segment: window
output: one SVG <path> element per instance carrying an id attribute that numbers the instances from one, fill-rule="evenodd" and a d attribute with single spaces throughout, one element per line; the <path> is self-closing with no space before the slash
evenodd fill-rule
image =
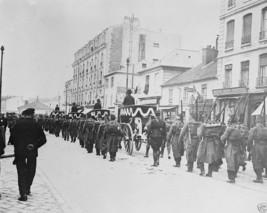
<path id="1" fill-rule="evenodd" d="M 106 79 L 105 82 L 106 88 L 110 87 L 109 86 L 109 79 Z"/>
<path id="2" fill-rule="evenodd" d="M 158 59 L 153 59 L 153 63 L 155 63 L 159 61 Z"/>
<path id="3" fill-rule="evenodd" d="M 159 48 L 159 43 L 153 43 L 153 47 L 158 48 Z"/>
<path id="4" fill-rule="evenodd" d="M 115 86 L 114 85 L 114 77 L 111 77 L 111 87 Z"/>
<path id="5" fill-rule="evenodd" d="M 245 62 L 241 62 L 241 76 L 240 85 L 238 86 L 243 87 L 248 87 L 249 83 L 249 63 L 251 62 L 247 61 L 243 61 Z"/>
<path id="6" fill-rule="evenodd" d="M 267 38 L 267 7 L 265 7 L 262 11 L 262 16 L 261 27 L 260 36 L 260 40 L 265 39 Z"/>
<path id="7" fill-rule="evenodd" d="M 138 61 L 140 61 L 144 59 L 145 59 L 145 53 L 146 39 L 146 35 L 144 34 L 140 34 L 139 39 L 139 44 L 138 57 Z"/>
<path id="8" fill-rule="evenodd" d="M 248 14 L 243 17 L 243 28 L 242 35 L 241 44 L 247 44 L 251 42 L 251 37 L 252 21 L 252 14 Z"/>
<path id="9" fill-rule="evenodd" d="M 228 8 L 236 6 L 235 5 L 235 0 L 228 0 Z"/>
<path id="10" fill-rule="evenodd" d="M 146 68 L 148 66 L 144 63 L 142 63 L 142 68 Z"/>
<path id="11" fill-rule="evenodd" d="M 147 94 L 148 94 L 149 90 L 149 80 L 150 76 L 148 75 L 146 75 L 146 79 L 144 93 Z"/>
<path id="12" fill-rule="evenodd" d="M 234 28 L 235 22 L 236 21 L 232 20 L 228 22 L 227 23 L 227 29 L 226 38 L 225 49 L 230 49 L 234 47 Z"/>
<path id="13" fill-rule="evenodd" d="M 230 65 L 226 65 L 225 68 L 225 77 L 224 88 L 228 88 L 231 87 L 232 81 L 232 64 L 228 64 Z"/>
<path id="14" fill-rule="evenodd" d="M 208 98 L 207 97 L 207 84 L 203 84 L 201 87 L 201 95 L 203 98 L 204 99 Z"/>
<path id="15" fill-rule="evenodd" d="M 266 86 L 267 84 L 267 54 L 262 54 L 264 55 L 260 55 L 260 65 L 259 76 L 257 82 L 257 86 Z"/>
<path id="16" fill-rule="evenodd" d="M 172 104 L 173 100 L 173 90 L 171 87 L 169 90 L 169 104 Z"/>
<path id="17" fill-rule="evenodd" d="M 154 90 L 156 93 L 159 92 L 159 86 L 160 88 L 159 83 L 159 73 L 155 73 L 154 82 Z"/>

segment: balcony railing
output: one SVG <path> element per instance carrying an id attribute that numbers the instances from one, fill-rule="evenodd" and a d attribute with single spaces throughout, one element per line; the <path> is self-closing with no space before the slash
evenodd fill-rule
<path id="1" fill-rule="evenodd" d="M 241 38 L 241 42 L 242 46 L 244 44 L 250 44 L 251 42 L 251 35 L 247 35 L 249 36 L 244 36 Z"/>
<path id="2" fill-rule="evenodd" d="M 261 31 L 259 36 L 260 38 L 260 40 L 267 39 L 267 31 Z"/>
<path id="3" fill-rule="evenodd" d="M 227 81 L 223 82 L 223 88 L 230 88 L 232 85 L 232 81 Z"/>
<path id="4" fill-rule="evenodd" d="M 242 87 L 249 87 L 249 80 L 247 79 L 241 79 L 239 82 L 239 86 Z"/>
<path id="5" fill-rule="evenodd" d="M 234 48 L 234 40 L 230 40 L 232 41 L 226 41 L 225 44 L 225 49 L 230 49 Z"/>
<path id="6" fill-rule="evenodd" d="M 260 77 L 258 78 L 257 79 L 257 86 L 259 87 L 263 86 L 267 86 L 267 77 Z"/>

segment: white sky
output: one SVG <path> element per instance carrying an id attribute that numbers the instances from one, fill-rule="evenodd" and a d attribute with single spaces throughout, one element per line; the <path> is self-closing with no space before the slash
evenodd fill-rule
<path id="1" fill-rule="evenodd" d="M 5 49 L 4 53 L 3 66 L 2 95 L 19 95 L 25 98 L 32 97 L 53 97 L 64 92 L 64 82 L 72 78 L 73 71 L 71 65 L 73 63 L 74 53 L 91 39 L 107 27 L 113 25 L 122 24 L 124 16 L 129 16 L 133 15 L 138 18 L 142 27 L 148 27 L 154 29 L 162 29 L 163 32 L 178 33 L 182 36 L 182 48 L 187 49 L 201 50 L 201 48 L 210 45 L 215 46 L 215 40 L 219 30 L 219 20 L 220 0 L 0 0 L 0 45 L 4 45 Z"/>

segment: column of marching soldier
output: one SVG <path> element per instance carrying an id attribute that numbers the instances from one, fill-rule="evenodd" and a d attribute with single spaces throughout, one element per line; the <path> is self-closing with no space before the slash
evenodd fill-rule
<path id="1" fill-rule="evenodd" d="M 252 160 L 253 168 L 256 175 L 255 183 L 263 183 L 263 177 L 267 179 L 267 128 L 263 126 L 263 118 L 257 115 L 255 127 L 247 130 L 244 125 L 237 123 L 233 118 L 229 124 L 205 122 L 207 123 L 196 122 L 194 118 L 196 116 L 191 112 L 189 121 L 182 125 L 179 115 L 172 121 L 167 117 L 164 122 L 158 116 L 151 116 L 150 120 L 146 125 L 148 140 L 145 157 L 147 157 L 151 146 L 153 150 L 154 166 L 159 166 L 159 157 L 163 157 L 165 147 L 167 146 L 168 158 L 171 159 L 170 152 L 172 151 L 175 162 L 175 167 L 180 167 L 181 160 L 185 153 L 187 164 L 188 172 L 192 172 L 195 163 L 200 172 L 201 176 L 212 177 L 212 172 L 218 172 L 223 162 L 222 158 L 226 158 L 228 177 L 228 183 L 234 183 L 240 166 L 244 172 L 246 169 L 246 160 Z M 105 160 L 108 152 L 110 155 L 110 161 L 115 161 L 118 148 L 121 148 L 121 142 L 123 135 L 120 123 L 117 122 L 114 115 L 106 115 L 103 117 L 99 116 L 96 120 L 92 118 L 78 118 L 75 116 L 71 118 L 67 116 L 59 117 L 60 116 L 48 117 L 39 116 L 38 122 L 45 130 L 59 138 L 60 132 L 65 141 L 69 141 L 73 143 L 78 139 L 81 147 L 86 149 L 88 153 L 92 153 L 94 146 L 97 155 L 102 155 Z M 208 164 L 207 173 L 205 173 L 205 168 L 204 164 Z"/>

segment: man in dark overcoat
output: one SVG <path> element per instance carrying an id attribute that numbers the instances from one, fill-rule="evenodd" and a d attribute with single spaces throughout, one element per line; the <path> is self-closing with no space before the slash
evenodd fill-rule
<path id="1" fill-rule="evenodd" d="M 14 162 L 16 165 L 18 176 L 18 182 L 20 195 L 19 200 L 22 201 L 27 201 L 27 197 L 31 192 L 30 190 L 32 185 L 36 170 L 36 164 L 38 153 L 38 149 L 46 143 L 46 137 L 41 127 L 34 118 L 34 108 L 30 108 L 25 110 L 22 114 L 22 118 L 18 119 L 11 133 L 10 137 L 10 141 L 14 146 L 15 156 L 15 160 Z"/>

